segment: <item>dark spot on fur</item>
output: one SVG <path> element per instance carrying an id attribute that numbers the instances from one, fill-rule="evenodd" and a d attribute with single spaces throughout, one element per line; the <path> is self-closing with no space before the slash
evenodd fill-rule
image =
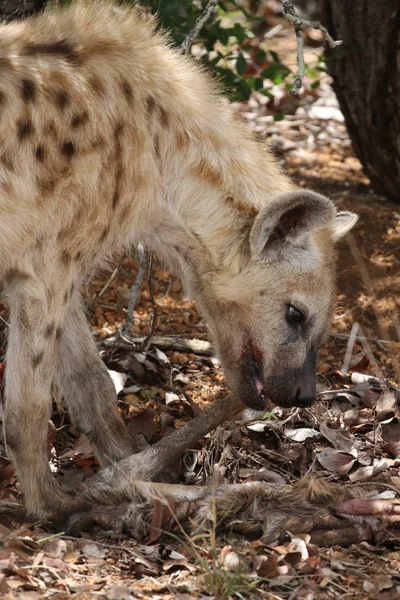
<path id="1" fill-rule="evenodd" d="M 201 159 L 197 165 L 193 167 L 192 171 L 195 176 L 202 180 L 206 182 L 211 186 L 215 188 L 221 187 L 223 184 L 223 177 L 222 172 L 218 171 L 204 159 Z"/>
<path id="2" fill-rule="evenodd" d="M 236 211 L 244 215 L 247 215 L 253 218 L 257 215 L 257 209 L 253 206 L 249 204 L 244 203 L 239 199 L 237 199 L 232 196 L 228 196 L 224 199 L 226 204 Z"/>
<path id="3" fill-rule="evenodd" d="M 132 207 L 128 203 L 124 208 L 119 210 L 118 218 L 118 222 L 120 225 L 124 225 L 127 220 L 130 216 Z"/>
<path id="4" fill-rule="evenodd" d="M 155 109 L 156 105 L 155 100 L 152 96 L 148 96 L 146 103 L 147 105 L 147 110 L 149 114 L 153 114 L 152 113 Z"/>
<path id="5" fill-rule="evenodd" d="M 2 91 L 0 91 L 0 105 L 3 106 L 6 104 L 6 94 Z"/>
<path id="6" fill-rule="evenodd" d="M 17 127 L 18 137 L 20 141 L 22 141 L 26 139 L 30 136 L 31 136 L 34 130 L 32 123 L 29 119 L 20 119 L 17 123 Z"/>
<path id="7" fill-rule="evenodd" d="M 43 146 L 39 145 L 36 149 L 35 152 L 35 156 L 37 160 L 41 163 L 43 163 L 44 162 L 45 154 Z"/>
<path id="8" fill-rule="evenodd" d="M 75 288 L 75 284 L 76 283 L 72 282 L 70 290 L 70 296 L 72 296 Z"/>
<path id="9" fill-rule="evenodd" d="M 133 104 L 133 91 L 131 86 L 130 83 L 125 80 L 121 82 L 121 86 L 123 93 L 126 99 L 129 104 Z"/>
<path id="10" fill-rule="evenodd" d="M 82 126 L 86 124 L 89 119 L 89 116 L 86 110 L 80 114 L 76 115 L 71 121 L 71 124 L 72 128 L 77 128 Z"/>
<path id="11" fill-rule="evenodd" d="M 6 153 L 4 153 L 0 155 L 0 161 L 6 169 L 13 173 L 14 170 L 14 164 L 11 157 Z"/>
<path id="12" fill-rule="evenodd" d="M 105 145 L 105 141 L 104 137 L 101 136 L 95 137 L 91 143 L 91 147 L 94 149 L 100 149 L 104 147 Z"/>
<path id="13" fill-rule="evenodd" d="M 83 252 L 79 251 L 75 254 L 74 259 L 75 261 L 79 261 L 82 257 L 82 253 Z"/>
<path id="14" fill-rule="evenodd" d="M 163 107 L 160 107 L 160 117 L 162 125 L 166 128 L 168 128 L 169 124 L 169 116 L 168 114 Z"/>
<path id="15" fill-rule="evenodd" d="M 38 237 L 36 240 L 35 245 L 36 250 L 41 251 L 43 247 L 43 244 L 44 242 L 42 237 Z"/>
<path id="16" fill-rule="evenodd" d="M 48 325 L 47 326 L 45 332 L 45 338 L 49 338 L 52 336 L 55 329 L 55 325 L 56 324 L 52 323 Z"/>
<path id="17" fill-rule="evenodd" d="M 72 258 L 70 253 L 68 251 L 64 250 L 63 250 L 61 254 L 61 260 L 62 264 L 66 266 L 67 265 L 70 263 Z"/>
<path id="18" fill-rule="evenodd" d="M 60 230 L 57 235 L 57 240 L 60 241 L 68 239 L 70 236 L 71 238 L 72 232 L 71 227 L 67 227 L 65 228 Z"/>
<path id="19" fill-rule="evenodd" d="M 61 154 L 67 157 L 71 157 L 75 152 L 75 148 L 73 143 L 70 141 L 66 142 L 64 142 L 61 147 Z"/>
<path id="20" fill-rule="evenodd" d="M 29 275 L 20 270 L 16 268 L 13 268 L 8 271 L 5 275 L 5 282 L 8 284 L 16 282 L 20 282 L 25 281 L 29 279 Z"/>
<path id="21" fill-rule="evenodd" d="M 157 135 L 155 135 L 153 140 L 154 148 L 156 154 L 158 158 L 160 157 L 159 140 L 159 136 Z"/>
<path id="22" fill-rule="evenodd" d="M 62 328 L 60 327 L 58 327 L 56 331 L 56 332 L 55 336 L 58 341 L 61 339 L 62 333 Z"/>
<path id="23" fill-rule="evenodd" d="M 25 102 L 34 102 L 36 98 L 36 86 L 34 82 L 32 80 L 28 79 L 23 79 L 22 82 L 22 97 Z"/>
<path id="24" fill-rule="evenodd" d="M 99 243 L 102 244 L 105 240 L 109 232 L 109 229 L 106 227 L 105 227 L 101 234 L 99 239 Z"/>
<path id="25" fill-rule="evenodd" d="M 103 82 L 100 77 L 96 75 L 92 75 L 89 79 L 88 82 L 90 86 L 95 93 L 100 96 L 103 96 L 105 92 L 105 86 Z"/>
<path id="26" fill-rule="evenodd" d="M 65 40 L 61 40 L 51 43 L 37 43 L 27 44 L 21 51 L 21 55 L 30 56 L 41 54 L 46 55 L 60 55 L 70 62 L 76 64 L 80 64 L 81 60 L 78 52 L 72 45 L 72 44 Z"/>
<path id="27" fill-rule="evenodd" d="M 68 300 L 68 291 L 65 291 L 64 294 L 63 299 L 65 304 Z"/>
<path id="28" fill-rule="evenodd" d="M 57 182 L 55 178 L 50 176 L 51 177 L 47 177 L 39 178 L 37 181 L 38 188 L 40 192 L 40 193 L 45 194 L 51 193 L 54 191 Z M 42 198 L 40 201 L 41 202 Z"/>
<path id="29" fill-rule="evenodd" d="M 120 195 L 119 187 L 117 184 L 114 189 L 113 197 L 112 202 L 112 207 L 115 209 L 119 201 Z"/>
<path id="30" fill-rule="evenodd" d="M 176 139 L 176 146 L 178 150 L 183 150 L 188 145 L 189 141 L 189 137 L 186 131 L 181 133 L 178 133 Z"/>
<path id="31" fill-rule="evenodd" d="M 56 104 L 62 113 L 66 108 L 67 108 L 70 103 L 70 95 L 68 91 L 61 89 L 57 89 L 59 90 L 56 90 L 54 95 Z"/>
<path id="32" fill-rule="evenodd" d="M 34 369 L 37 368 L 42 361 L 44 356 L 43 351 L 40 352 L 36 354 L 35 354 L 32 360 L 32 365 Z"/>

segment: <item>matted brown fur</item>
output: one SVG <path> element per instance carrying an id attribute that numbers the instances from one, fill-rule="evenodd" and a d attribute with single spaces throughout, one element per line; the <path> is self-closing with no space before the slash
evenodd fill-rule
<path id="1" fill-rule="evenodd" d="M 316 195 L 297 191 L 264 147 L 254 141 L 245 125 L 235 118 L 227 102 L 221 98 L 213 82 L 192 59 L 171 48 L 165 36 L 155 32 L 155 22 L 136 8 L 120 8 L 107 3 L 89 3 L 48 9 L 37 17 L 0 26 L 0 274 L 10 301 L 11 317 L 7 358 L 5 431 L 7 446 L 18 473 L 30 513 L 44 518 L 69 504 L 48 470 L 46 440 L 54 384 L 66 403 L 74 423 L 89 437 L 102 464 L 112 464 L 131 453 L 130 441 L 117 412 L 114 387 L 97 352 L 82 309 L 81 289 L 97 267 L 108 263 L 115 251 L 141 241 L 180 275 L 187 290 L 196 299 L 213 332 L 229 384 L 249 405 L 263 401 L 245 367 L 255 348 L 268 393 L 285 402 L 284 377 L 294 389 L 309 352 L 315 352 L 329 326 L 334 288 L 333 241 L 350 228 L 353 218 L 337 220 L 331 201 Z M 291 330 L 285 320 L 286 306 L 300 302 L 310 325 L 304 336 Z"/>

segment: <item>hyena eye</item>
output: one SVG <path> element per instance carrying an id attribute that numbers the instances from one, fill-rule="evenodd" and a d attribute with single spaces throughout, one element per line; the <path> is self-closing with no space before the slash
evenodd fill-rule
<path id="1" fill-rule="evenodd" d="M 286 319 L 289 324 L 296 327 L 300 325 L 305 322 L 305 317 L 304 313 L 297 308 L 291 305 L 288 305 L 286 311 Z"/>

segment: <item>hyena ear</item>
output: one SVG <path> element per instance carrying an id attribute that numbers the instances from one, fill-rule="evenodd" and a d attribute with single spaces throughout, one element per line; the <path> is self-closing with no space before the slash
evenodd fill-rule
<path id="1" fill-rule="evenodd" d="M 299 190 L 281 194 L 268 203 L 257 216 L 253 225 L 250 237 L 251 249 L 254 255 L 271 259 L 284 258 L 284 253 L 289 252 L 293 256 L 293 245 L 305 249 L 307 238 L 312 231 L 328 225 L 334 221 L 335 213 L 335 207 L 329 199 L 319 194 L 304 190 Z"/>
<path id="2" fill-rule="evenodd" d="M 358 220 L 358 215 L 347 211 L 339 211 L 335 216 L 332 226 L 332 235 L 334 242 L 338 241 L 341 238 L 347 234 L 354 226 Z"/>

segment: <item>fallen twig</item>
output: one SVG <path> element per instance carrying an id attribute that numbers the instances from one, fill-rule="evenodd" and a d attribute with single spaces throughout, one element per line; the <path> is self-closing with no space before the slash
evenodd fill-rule
<path id="1" fill-rule="evenodd" d="M 116 276 L 119 270 L 119 265 L 112 273 L 108 280 L 102 288 L 99 293 L 94 295 L 93 297 L 96 298 L 101 298 L 102 296 L 108 288 Z"/>
<path id="2" fill-rule="evenodd" d="M 342 40 L 334 40 L 324 26 L 317 22 L 310 21 L 299 17 L 291 1 L 292 0 L 282 0 L 283 13 L 286 19 L 294 25 L 297 43 L 297 52 L 298 72 L 291 91 L 291 95 L 298 96 L 302 87 L 305 73 L 304 51 L 303 38 L 303 28 L 304 26 L 319 30 L 322 32 L 329 46 L 333 48 L 342 44 Z"/>
<path id="3" fill-rule="evenodd" d="M 134 309 L 137 303 L 142 282 L 147 266 L 148 260 L 147 255 L 142 244 L 140 242 L 138 246 L 139 266 L 137 275 L 135 281 L 130 290 L 130 298 L 128 308 L 126 321 L 120 331 L 120 335 L 122 339 L 128 338 L 133 323 L 134 315 Z"/>
<path id="4" fill-rule="evenodd" d="M 354 322 L 349 336 L 346 351 L 341 370 L 343 373 L 347 374 L 351 359 L 355 342 L 356 342 L 357 335 L 359 328 L 358 322 Z"/>
<path id="5" fill-rule="evenodd" d="M 399 346 L 400 342 L 396 342 L 388 340 L 375 338 L 368 338 L 363 336 L 357 335 L 355 339 L 358 342 L 367 341 L 371 343 L 375 343 L 380 344 L 393 346 L 393 344 Z M 332 333 L 328 336 L 335 339 L 344 340 L 348 340 L 351 334 L 333 333 Z"/>
<path id="6" fill-rule="evenodd" d="M 156 336 L 151 338 L 149 343 L 147 349 L 152 345 L 163 350 L 173 350 L 180 352 L 192 353 L 203 356 L 213 356 L 213 348 L 211 343 L 205 340 L 181 338 L 181 337 L 168 336 L 162 337 Z M 138 345 L 138 350 L 147 338 L 144 336 L 133 337 L 130 335 L 125 336 L 121 339 L 120 335 L 114 335 L 98 342 L 98 346 L 105 346 L 115 348 L 126 348 Z"/>
<path id="7" fill-rule="evenodd" d="M 151 344 L 151 341 L 155 333 L 157 323 L 158 309 L 158 305 L 154 297 L 153 291 L 152 280 L 153 254 L 150 254 L 149 261 L 148 286 L 153 311 L 150 331 L 143 342 L 140 349 L 145 352 L 146 352 Z"/>

